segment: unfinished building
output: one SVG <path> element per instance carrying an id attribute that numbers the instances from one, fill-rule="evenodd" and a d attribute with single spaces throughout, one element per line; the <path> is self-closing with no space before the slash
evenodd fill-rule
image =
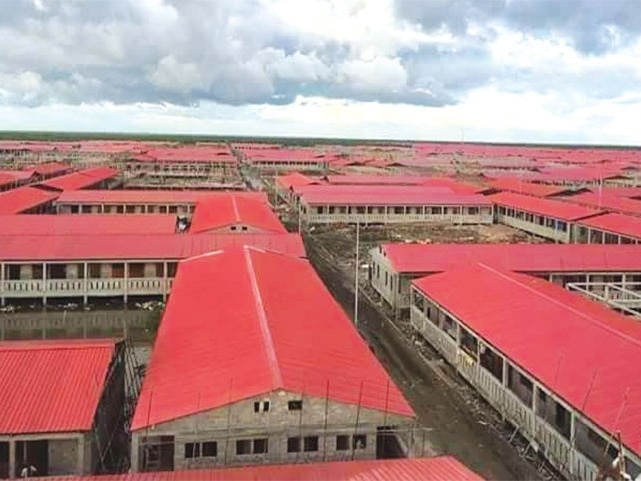
<path id="1" fill-rule="evenodd" d="M 544 280 L 477 264 L 413 281 L 411 325 L 430 344 L 531 444 L 530 448 L 542 455 L 567 479 L 594 480 L 603 466 L 610 466 L 620 453 L 625 458 L 625 471 L 635 479 L 641 472 L 641 452 L 638 441 L 641 436 L 641 381 L 636 363 L 630 361 L 641 356 L 641 326 L 638 322 Z M 616 434 L 620 434 L 623 451 L 619 452 Z"/>
<path id="2" fill-rule="evenodd" d="M 591 208 L 559 201 L 508 192 L 504 192 L 486 197 L 494 204 L 496 221 L 543 238 L 562 243 L 572 243 L 572 227 L 575 222 L 599 215 L 601 211 Z"/>
<path id="3" fill-rule="evenodd" d="M 591 217 L 577 222 L 575 226 L 574 242 L 578 243 L 595 244 L 637 244 L 641 243 L 641 218 L 617 213 L 606 213 L 595 217 Z"/>
<path id="4" fill-rule="evenodd" d="M 494 265 L 506 270 L 529 274 L 545 279 L 563 286 L 573 283 L 587 283 L 597 288 L 605 283 L 619 283 L 633 290 L 641 290 L 641 246 L 595 245 L 567 244 L 560 245 L 548 244 L 412 244 L 390 243 L 371 249 L 368 277 L 370 284 L 386 303 L 399 314 L 406 312 L 410 304 L 411 280 L 479 262 Z"/>
<path id="5" fill-rule="evenodd" d="M 481 195 L 457 194 L 445 187 L 389 186 L 337 186 L 307 186 L 300 196 L 299 213 L 306 224 L 356 223 L 367 224 L 412 223 L 493 224 L 492 203 Z"/>
<path id="6" fill-rule="evenodd" d="M 125 429 L 125 379 L 124 344 L 108 340 L 86 340 L 82 341 L 17 341 L 0 343 L 0 459 L 0 478 L 19 478 L 26 467 L 30 476 L 75 475 L 118 471 L 127 467 L 129 442 Z"/>
<path id="7" fill-rule="evenodd" d="M 182 261 L 160 327 L 132 425 L 132 470 L 151 471 L 269 463 L 291 463 L 412 456 L 416 421 L 413 410 L 362 339 L 348 318 L 327 290 L 307 260 L 243 246 Z"/>

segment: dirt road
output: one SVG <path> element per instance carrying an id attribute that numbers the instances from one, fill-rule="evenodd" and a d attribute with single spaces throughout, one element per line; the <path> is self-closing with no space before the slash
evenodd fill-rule
<path id="1" fill-rule="evenodd" d="M 443 375 L 443 367 L 435 354 L 431 359 L 424 359 L 394 326 L 389 323 L 373 301 L 363 295 L 359 302 L 359 329 L 374 351 L 412 405 L 426 431 L 425 455 L 453 455 L 487 479 L 513 480 L 518 479 L 543 479 L 532 465 L 520 457 L 516 449 L 507 442 L 498 432 L 503 426 L 495 426 L 474 407 L 474 394 L 462 395 L 463 390 L 472 390 L 453 375 Z M 347 312 L 353 317 L 353 280 L 341 269 L 328 248 L 315 238 L 307 235 L 305 242 L 309 258 L 330 291 Z"/>

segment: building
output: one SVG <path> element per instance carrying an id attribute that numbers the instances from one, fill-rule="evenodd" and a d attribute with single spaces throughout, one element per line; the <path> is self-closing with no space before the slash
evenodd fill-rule
<path id="1" fill-rule="evenodd" d="M 375 224 L 398 223 L 419 223 L 489 224 L 493 222 L 492 206 L 490 201 L 479 195 L 457 194 L 445 187 L 385 186 L 308 186 L 301 192 L 299 210 L 303 220 L 309 224 L 350 223 Z"/>
<path id="2" fill-rule="evenodd" d="M 559 197 L 559 200 L 562 200 L 580 205 L 584 205 L 592 208 L 605 210 L 622 214 L 637 216 L 641 216 L 641 201 L 631 198 L 621 197 L 614 195 L 595 192 L 586 192 Z"/>
<path id="3" fill-rule="evenodd" d="M 111 188 L 121 186 L 122 182 L 117 179 L 119 172 L 117 169 L 109 167 L 96 167 L 59 176 L 36 184 L 36 186 L 49 190 L 66 191 L 84 189 L 96 189 Z"/>
<path id="4" fill-rule="evenodd" d="M 503 192 L 486 197 L 494 204 L 495 217 L 497 222 L 516 228 L 534 235 L 558 242 L 567 243 L 572 242 L 572 224 L 580 220 L 599 215 L 601 211 L 591 208 L 560 201 L 507 192 Z"/>
<path id="5" fill-rule="evenodd" d="M 578 243 L 597 244 L 639 244 L 641 241 L 641 218 L 615 213 L 607 213 L 602 215 L 585 219 L 576 223 L 575 230 L 575 237 L 574 241 Z"/>
<path id="6" fill-rule="evenodd" d="M 477 263 L 489 263 L 502 269 L 533 275 L 564 286 L 570 283 L 594 283 L 613 282 L 639 289 L 635 284 L 641 281 L 641 246 L 615 246 L 566 244 L 412 244 L 391 243 L 370 249 L 369 280 L 372 287 L 391 308 L 400 313 L 409 308 L 411 283 L 414 279 Z"/>
<path id="7" fill-rule="evenodd" d="M 275 178 L 274 186 L 276 193 L 276 195 L 289 204 L 293 203 L 293 198 L 294 194 L 293 189 L 297 187 L 312 185 L 320 185 L 322 182 L 318 179 L 307 176 L 298 172 L 293 172 L 293 173 L 282 175 Z"/>
<path id="8" fill-rule="evenodd" d="M 142 471 L 203 468 L 216 466 L 324 461 L 413 455 L 414 412 L 315 272 L 308 260 L 243 246 L 182 261 L 159 330 L 132 424 L 132 469 Z"/>
<path id="9" fill-rule="evenodd" d="M 27 214 L 34 214 L 45 213 L 51 210 L 53 201 L 59 197 L 59 192 L 52 192 L 30 186 L 23 186 L 0 193 L 0 215 Z"/>
<path id="10" fill-rule="evenodd" d="M 128 156 L 119 161 L 117 165 L 121 168 L 127 177 L 132 178 L 132 182 L 139 185 L 168 187 L 172 185 L 180 186 L 188 184 L 230 186 L 242 184 L 238 170 L 238 161 L 226 145 L 218 145 L 166 147 L 161 146 Z"/>
<path id="11" fill-rule="evenodd" d="M 78 234 L 53 235 L 43 228 L 40 234 L 8 235 L 0 236 L 0 303 L 23 301 L 36 301 L 45 305 L 52 302 L 69 299 L 78 300 L 86 304 L 92 299 L 105 298 L 121 299 L 126 303 L 129 299 L 151 297 L 166 298 L 170 291 L 179 260 L 234 246 L 250 245 L 302 257 L 306 256 L 302 240 L 298 234 L 193 234 L 139 233 L 134 225 L 130 233 L 105 234 L 98 232 L 86 234 L 79 225 L 76 229 Z M 160 221 L 155 227 L 160 229 L 170 226 Z M 148 225 L 146 220 L 140 226 Z"/>
<path id="12" fill-rule="evenodd" d="M 37 476 L 84 474 L 115 471 L 123 467 L 120 463 L 128 458 L 128 444 L 125 432 L 125 389 L 124 344 L 109 340 L 94 340 L 66 341 L 13 341 L 0 343 L 0 457 L 0 478 L 19 478 L 23 467 L 35 466 Z"/>
<path id="13" fill-rule="evenodd" d="M 525 181 L 519 178 L 511 177 L 505 177 L 492 180 L 488 182 L 488 186 L 487 193 L 496 193 L 504 191 L 544 198 L 550 197 L 554 197 L 572 192 L 570 188 L 562 186 L 549 184 L 544 184 Z"/>
<path id="14" fill-rule="evenodd" d="M 214 481 L 246 481 L 250 480 L 279 481 L 287 480 L 308 481 L 330 480 L 335 481 L 397 481 L 402 480 L 411 481 L 483 481 L 481 477 L 452 457 L 441 456 L 433 458 L 392 459 L 380 460 L 366 460 L 343 462 L 309 463 L 301 464 L 249 466 L 228 468 L 174 471 L 159 473 L 131 473 L 106 477 L 98 476 L 88 476 L 73 478 L 54 478 L 50 481 L 154 481 L 160 478 L 164 481 L 192 481 L 196 479 Z"/>
<path id="15" fill-rule="evenodd" d="M 567 479 L 594 480 L 599 469 L 610 465 L 619 453 L 615 435 L 620 434 L 627 471 L 634 480 L 641 472 L 641 380 L 635 360 L 641 355 L 641 323 L 544 280 L 479 264 L 413 281 L 411 324 L 472 386 L 530 442 L 533 449 L 543 456 Z"/>
<path id="16" fill-rule="evenodd" d="M 325 173 L 329 170 L 331 162 L 337 158 L 335 154 L 319 152 L 309 149 L 267 148 L 258 148 L 239 146 L 234 146 L 234 149 L 239 153 L 243 160 L 250 168 L 254 169 L 263 175 L 277 175 L 283 172 L 292 172 L 290 171 Z"/>
<path id="17" fill-rule="evenodd" d="M 0 192 L 1 192 L 25 185 L 31 182 L 34 174 L 33 171 L 5 170 L 0 170 Z"/>
<path id="18" fill-rule="evenodd" d="M 198 202 L 189 227 L 189 233 L 201 233 L 205 232 L 221 234 L 226 233 L 281 234 L 288 233 L 268 203 L 256 198 L 227 195 L 228 196 L 216 196 Z"/>
<path id="19" fill-rule="evenodd" d="M 220 192 L 157 190 L 77 190 L 62 192 L 56 202 L 56 213 L 118 213 L 189 214 L 193 212 L 198 201 L 214 196 L 227 196 L 232 194 L 228 192 Z M 232 195 L 259 199 L 267 202 L 267 194 L 260 192 L 234 192 Z"/>

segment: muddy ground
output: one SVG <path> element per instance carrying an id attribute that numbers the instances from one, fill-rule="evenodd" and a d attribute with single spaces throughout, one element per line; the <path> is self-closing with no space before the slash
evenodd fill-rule
<path id="1" fill-rule="evenodd" d="M 494 410 L 487 405 L 427 344 L 413 337 L 408 325 L 398 321 L 393 321 L 366 283 L 366 273 L 361 276 L 362 289 L 359 304 L 359 330 L 412 405 L 425 432 L 425 442 L 420 442 L 419 455 L 453 455 L 487 479 L 513 480 L 518 479 L 550 479 L 554 476 L 512 427 L 505 424 Z M 305 235 L 305 243 L 310 260 L 334 297 L 353 318 L 354 292 L 354 227 L 335 228 L 329 229 L 317 229 Z M 365 255 L 368 249 L 385 241 L 402 241 L 408 239 L 429 238 L 431 242 L 522 242 L 528 240 L 525 236 L 503 226 L 475 227 L 442 227 L 406 227 L 378 228 L 374 227 L 361 229 L 361 255 Z M 367 263 L 367 257 L 361 257 L 361 263 Z"/>

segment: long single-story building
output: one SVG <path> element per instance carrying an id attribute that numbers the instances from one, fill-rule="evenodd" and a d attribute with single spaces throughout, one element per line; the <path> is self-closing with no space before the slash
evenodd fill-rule
<path id="1" fill-rule="evenodd" d="M 620 245 L 550 244 L 415 244 L 391 243 L 370 249 L 369 280 L 372 287 L 392 309 L 402 311 L 410 307 L 410 290 L 412 280 L 422 277 L 477 263 L 490 263 L 503 269 L 537 276 L 563 286 L 572 282 L 618 282 L 628 285 L 641 282 L 641 246 Z"/>
<path id="2" fill-rule="evenodd" d="M 591 217 L 577 222 L 575 226 L 574 242 L 578 243 L 597 244 L 637 244 L 641 243 L 641 218 L 617 213 L 607 213 L 595 217 Z"/>
<path id="3" fill-rule="evenodd" d="M 388 186 L 326 186 L 308 186 L 301 192 L 299 208 L 302 219 L 308 224 L 349 223 L 375 224 L 398 223 L 441 223 L 464 224 L 491 224 L 493 220 L 492 203 L 482 195 L 456 194 L 446 187 Z"/>
<path id="4" fill-rule="evenodd" d="M 57 213 L 69 213 L 73 214 L 82 213 L 119 213 L 188 214 L 193 213 L 197 202 L 216 196 L 227 196 L 232 194 L 228 192 L 219 192 L 159 190 L 75 190 L 61 193 L 55 204 Z M 253 198 L 268 202 L 267 195 L 262 192 L 232 192 L 236 196 Z"/>
<path id="5" fill-rule="evenodd" d="M 507 192 L 502 192 L 487 197 L 495 206 L 494 211 L 497 222 L 507 225 L 538 236 L 558 242 L 567 243 L 572 242 L 572 227 L 574 222 L 599 215 L 603 212 L 596 209 L 554 200 Z"/>
<path id="6" fill-rule="evenodd" d="M 321 463 L 308 463 L 273 465 L 262 465 L 224 468 L 172 471 L 168 472 L 132 473 L 117 475 L 111 475 L 107 478 L 102 476 L 86 476 L 74 478 L 54 478 L 50 481 L 156 481 L 160 478 L 164 481 L 192 481 L 197 480 L 220 481 L 247 481 L 251 480 L 272 481 L 317 481 L 321 480 L 342 481 L 401 481 L 483 481 L 482 477 L 472 471 L 455 458 L 447 456 L 425 458 L 410 458 L 329 462 Z"/>
<path id="7" fill-rule="evenodd" d="M 84 189 L 103 189 L 116 187 L 123 184 L 117 178 L 120 172 L 116 169 L 111 167 L 97 167 L 83 170 L 52 178 L 34 185 L 49 190 L 66 191 Z"/>
<path id="8" fill-rule="evenodd" d="M 315 461 L 356 460 L 414 455 L 415 413 L 307 260 L 249 247 L 242 247 L 211 253 L 182 261 L 162 319 L 132 424 L 132 471 L 161 471 L 235 465 L 305 463 Z"/>
<path id="9" fill-rule="evenodd" d="M 0 193 L 0 215 L 27 214 L 36 214 L 49 212 L 52 208 L 53 201 L 58 198 L 60 192 L 52 192 L 26 185 Z"/>
<path id="10" fill-rule="evenodd" d="M 567 479 L 595 480 L 597 474 L 621 454 L 625 460 L 625 470 L 634 480 L 641 472 L 641 377 L 635 360 L 641 356 L 641 323 L 542 279 L 478 264 L 413 281 L 411 325 L 430 344 L 531 444 L 531 448 L 543 456 Z M 621 440 L 624 452 L 619 453 L 617 433 Z"/>
<path id="11" fill-rule="evenodd" d="M 301 237 L 297 234 L 183 234 L 148 234 L 140 233 L 118 234 L 88 234 L 80 233 L 63 235 L 14 235 L 0 236 L 0 303 L 4 305 L 11 300 L 35 300 L 46 304 L 55 299 L 78 299 L 86 304 L 90 299 L 110 297 L 126 300 L 137 297 L 159 297 L 166 298 L 170 291 L 179 260 L 234 246 L 250 245 L 305 258 L 305 251 Z"/>
<path id="12" fill-rule="evenodd" d="M 128 458 L 128 442 L 125 432 L 125 392 L 124 343 L 111 340 L 13 341 L 0 343 L 0 451 L 0 478 L 22 478 L 23 469 L 29 477 L 56 475 L 80 475 L 94 473 L 114 472 L 123 467 L 122 462 Z"/>

